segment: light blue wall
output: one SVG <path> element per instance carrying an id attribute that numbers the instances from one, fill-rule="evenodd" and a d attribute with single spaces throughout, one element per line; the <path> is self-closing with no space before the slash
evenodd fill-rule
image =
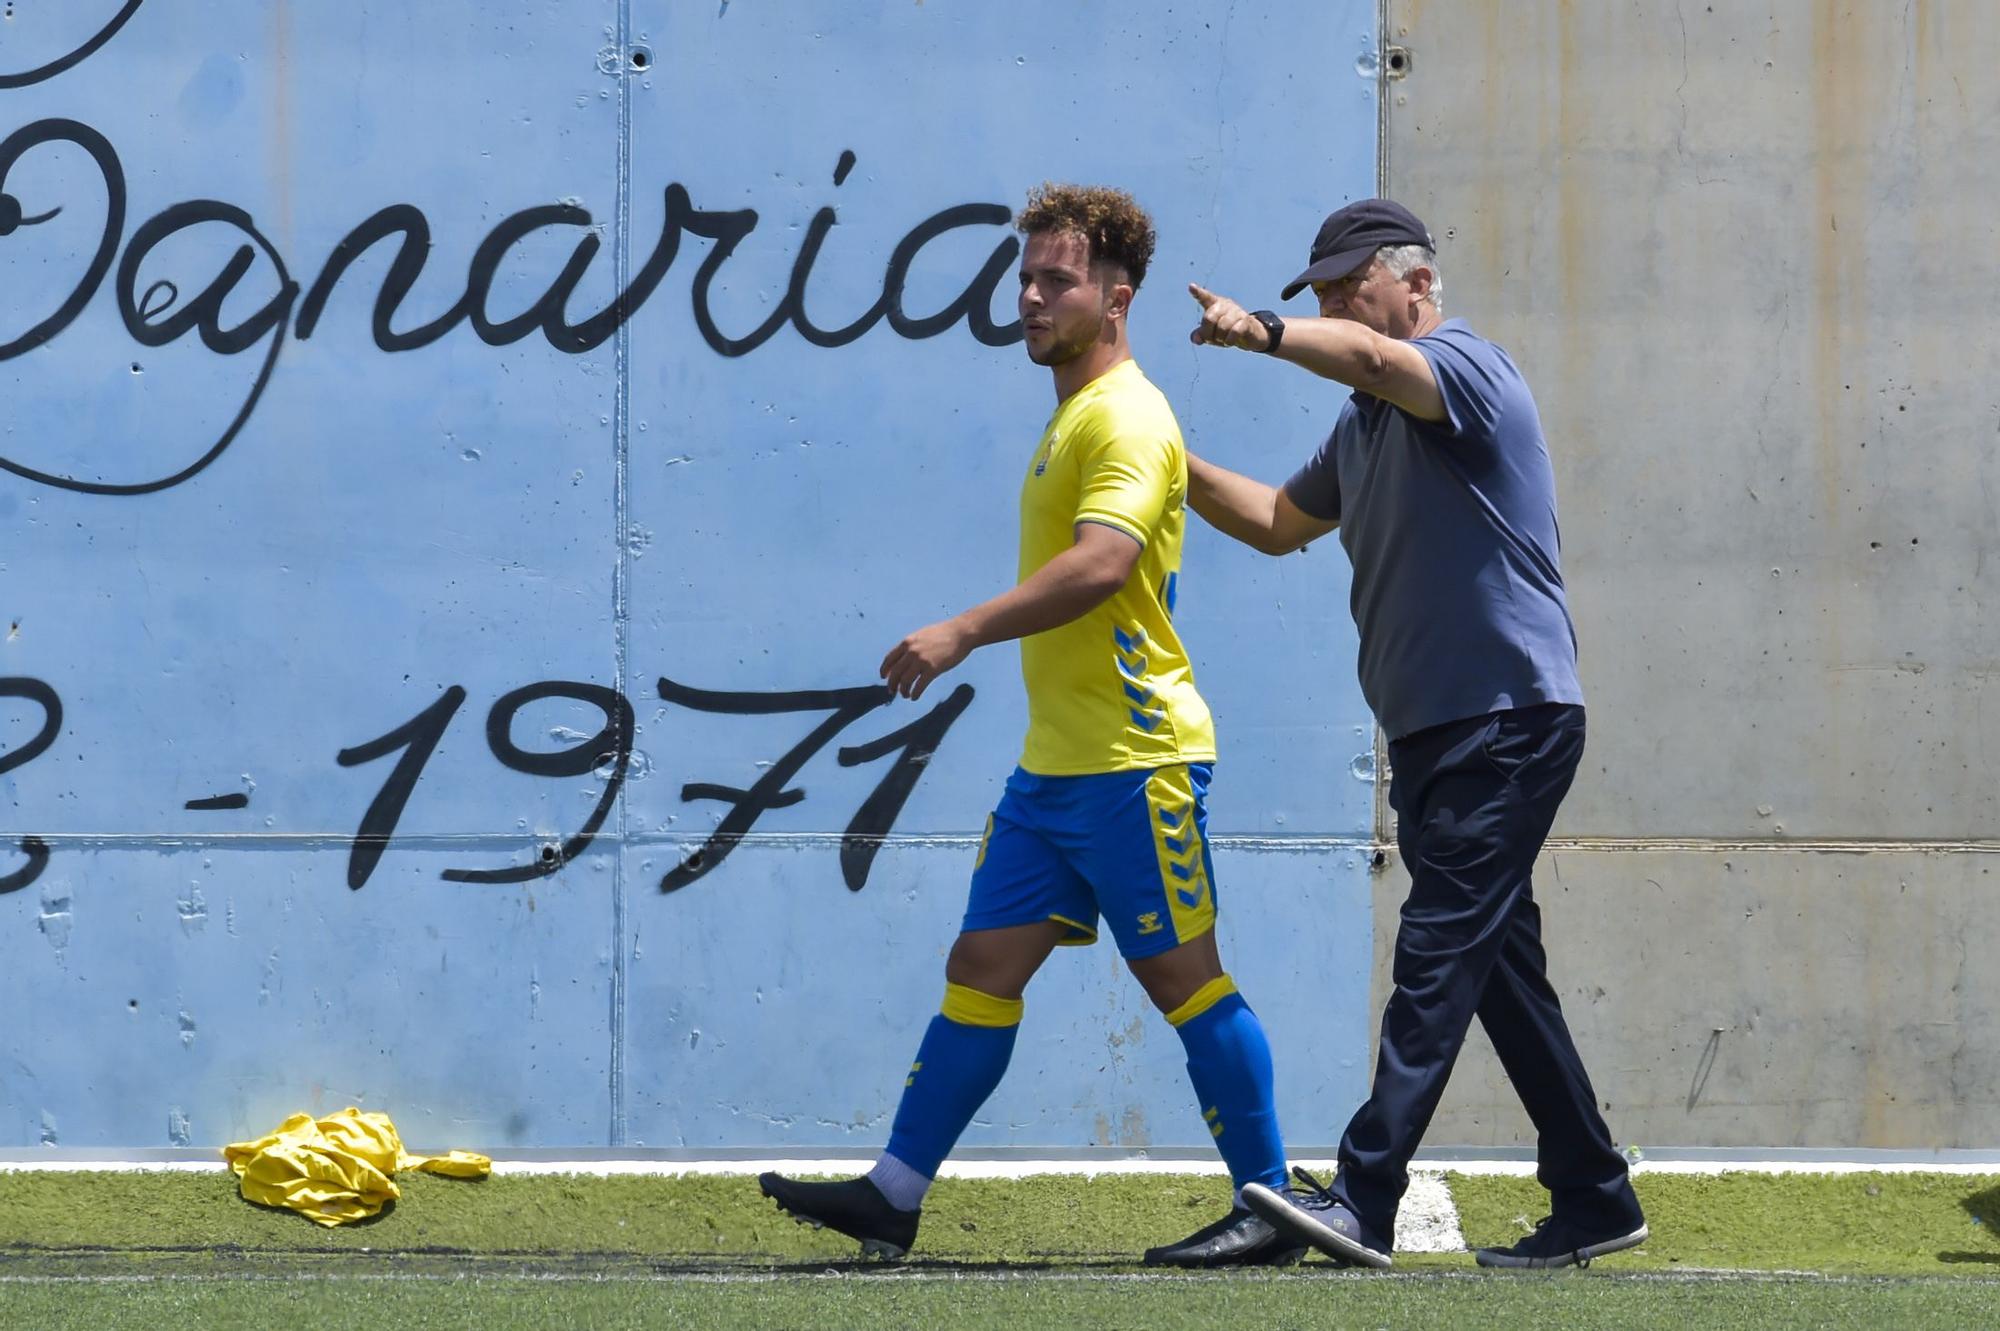
<path id="1" fill-rule="evenodd" d="M 1013 339 L 1011 209 L 1044 177 L 1122 184 L 1155 213 L 1161 247 L 1132 319 L 1136 351 L 1202 453 L 1275 481 L 1316 445 L 1340 397 L 1274 365 L 1188 346 L 1188 279 L 1272 304 L 1327 208 L 1372 191 L 1376 143 L 1372 0 L 1242 6 L 615 0 L 444 5 L 12 0 L 0 48 L 0 502 L 1 673 L 55 690 L 62 717 L 46 750 L 0 775 L 5 844 L 38 837 L 47 864 L 0 904 L 0 1147 L 211 1144 L 258 1133 L 292 1109 L 383 1108 L 420 1144 L 863 1150 L 881 1142 L 908 1057 L 936 1001 L 977 833 L 1015 757 L 1024 715 L 1014 651 L 983 651 L 929 697 L 860 714 L 785 783 L 804 792 L 684 888 L 660 889 L 730 808 L 685 786 L 751 787 L 830 713 L 742 714 L 773 693 L 864 687 L 891 642 L 1011 581 L 1017 479 L 1054 400 Z M 1337 550 L 1270 562 L 1192 525 L 1179 611 L 1223 744 L 1211 811 L 1230 967 L 1272 1028 L 1289 1137 L 1330 1142 L 1366 1084 L 1371 785 L 1349 768 L 1369 747 Z M 1032 989 L 1016 1066 L 966 1144 L 1049 1148 L 1203 1144 L 1175 1041 L 1106 944 L 1058 956 Z M 383 350 L 370 330 L 403 233 L 389 235 L 311 299 L 344 236 L 392 204 L 429 225 L 428 260 L 385 326 L 402 335 L 450 311 L 494 226 L 523 209 L 569 207 L 500 256 L 478 317 L 410 349 Z M 898 754 L 842 765 L 837 754 L 924 718 L 961 683 L 975 695 L 939 741 L 866 874 L 842 867 L 841 836 Z M 529 752 L 581 751 L 565 775 L 510 771 L 486 736 L 496 702 L 542 680 L 618 691 L 634 711 L 630 759 L 598 763 L 606 707 L 563 695 L 521 707 L 510 742 Z M 577 325 L 606 307 L 677 227 L 672 265 L 575 346 L 505 322 L 536 304 L 585 236 L 601 244 L 567 304 Z M 838 213 L 803 284 L 803 310 L 822 329 L 854 323 L 905 269 L 890 315 L 841 346 L 813 346 L 789 320 L 753 350 L 735 346 L 779 307 L 820 208 Z M 357 889 L 356 835 L 394 767 L 436 739 L 386 847 Z M 212 219 L 135 248 L 149 222 L 195 199 L 243 210 L 256 233 Z M 48 719 L 25 685 L 0 701 L 0 752 L 20 753 Z M 527 866 L 569 842 L 575 857 L 526 883 L 455 882 L 448 872 Z M 243 244 L 249 267 L 218 307 L 167 338 Z M 130 18 L 89 56 L 47 77 L 22 77 L 79 47 L 124 8 Z M 662 697 L 662 682 L 745 696 L 722 712 Z M 966 221 L 896 262 L 899 241 L 948 209 Z M 102 242 L 113 246 L 85 304 L 55 325 Z M 971 286 L 976 313 L 914 334 Z M 364 746 L 426 715 L 420 743 Z M 187 809 L 188 801 L 241 795 L 243 808 Z"/>

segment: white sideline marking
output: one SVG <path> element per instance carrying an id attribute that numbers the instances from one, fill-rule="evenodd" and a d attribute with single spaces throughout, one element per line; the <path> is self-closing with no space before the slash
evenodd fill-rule
<path id="1" fill-rule="evenodd" d="M 631 1176 L 751 1176 L 767 1171 L 795 1174 L 850 1175 L 865 1172 L 871 1161 L 854 1156 L 836 1158 L 780 1157 L 763 1160 L 722 1160 L 596 1159 L 573 1161 L 495 1159 L 493 1173 L 505 1176 L 568 1175 Z M 1843 1175 L 1861 1173 L 1956 1175 L 2000 1175 L 2000 1161 L 1732 1160 L 1642 1160 L 1631 1166 L 1634 1174 L 1720 1175 L 1729 1173 Z M 1093 1177 L 1100 1174 L 1222 1175 L 1226 1168 L 1216 1159 L 1032 1160 L 947 1160 L 939 1172 L 942 1177 L 1013 1179 L 1045 1175 Z M 23 1153 L 0 1160 L 0 1174 L 19 1172 L 221 1172 L 228 1167 L 220 1160 L 42 1159 Z M 1426 1175 L 1533 1176 L 1536 1165 L 1527 1159 L 1441 1160 L 1419 1158 L 1411 1172 Z M 1331 1160 L 1307 1158 L 1292 1161 L 1329 1180 L 1336 1168 Z"/>
<path id="2" fill-rule="evenodd" d="M 1642 1176 L 1651 1174 L 1715 1176 L 1732 1173 L 1783 1175 L 1844 1175 L 1865 1173 L 1954 1175 L 1959 1176 L 2000 1174 L 2000 1162 L 1926 1161 L 1755 1160 L 1641 1160 L 1632 1164 L 1631 1173 Z M 1533 1177 L 1536 1167 L 1533 1161 L 1517 1160 L 1425 1162 L 1426 1168 L 1472 1175 Z"/>
<path id="3" fill-rule="evenodd" d="M 54 1159 L 43 1161 L 28 1159 L 0 1160 L 0 1174 L 22 1172 L 53 1173 L 88 1172 L 166 1173 L 171 1172 L 202 1173 L 222 1171 L 228 1167 L 221 1161 L 143 1161 Z"/>
<path id="4" fill-rule="evenodd" d="M 1396 1253 L 1461 1253 L 1467 1251 L 1454 1201 L 1442 1172 L 1427 1170 L 1411 1170 L 1409 1185 L 1397 1215 L 1393 1245 Z"/>

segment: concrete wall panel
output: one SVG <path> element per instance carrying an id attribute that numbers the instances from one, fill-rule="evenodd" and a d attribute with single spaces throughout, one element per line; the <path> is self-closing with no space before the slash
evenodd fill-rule
<path id="1" fill-rule="evenodd" d="M 1013 210 L 1044 177 L 1124 184 L 1156 213 L 1162 243 L 1135 318 L 1137 350 L 1198 448 L 1275 480 L 1315 446 L 1337 400 L 1253 361 L 1195 354 L 1185 281 L 1274 295 L 1328 203 L 1368 192 L 1376 159 L 1375 6 L 1360 0 L 1214 13 L 1182 7 L 508 0 L 482 6 L 14 0 L 0 21 L 0 469 L 0 797 L 0 994 L 22 1018 L 0 1044 L 0 1147 L 206 1145 L 263 1130 L 293 1108 L 381 1107 L 425 1144 L 828 1148 L 874 1143 L 937 987 L 975 836 L 1016 755 L 1023 714 L 1013 653 L 987 651 L 918 706 L 875 707 L 861 692 L 898 636 L 1012 581 L 1016 487 L 1053 399 L 1013 336 Z M 1180 610 L 1225 746 L 1213 804 L 1236 968 L 1286 1048 L 1292 1111 L 1360 1094 L 1372 789 L 1340 560 L 1263 561 L 1197 528 L 1186 556 Z M 1143 1014 L 1105 946 L 1038 987 L 1023 1069 L 980 1143 L 1205 1145 L 1164 1026 L 1145 1021 L 1143 1059 L 1113 1042 Z"/>
<path id="2" fill-rule="evenodd" d="M 835 849 L 803 838 L 789 846 L 747 848 L 715 877 L 675 898 L 672 912 L 634 913 L 630 923 L 626 1141 L 635 1146 L 872 1150 L 884 1140 L 896 1104 L 883 1085 L 896 1086 L 942 996 L 944 958 L 960 917 L 971 845 L 893 845 L 882 854 L 864 891 L 851 895 L 823 868 Z M 1368 941 L 1350 921 L 1367 918 L 1362 851 L 1222 849 L 1216 853 L 1221 945 L 1242 990 L 1267 1024 L 1276 1059 L 1282 1121 L 1297 1142 L 1332 1143 L 1338 1136 L 1336 1117 L 1366 1093 Z M 1021 1034 L 1007 1078 L 964 1139 L 974 1148 L 1131 1148 L 1195 1145 L 1200 1124 L 1185 1090 L 1185 1052 L 1125 971 L 1107 937 L 1093 948 L 1059 950 L 1029 991 Z M 673 860 L 671 845 L 637 851 L 627 879 L 644 882 Z"/>
<path id="3" fill-rule="evenodd" d="M 1409 74 L 1389 85 L 1387 179 L 1431 224 L 1441 243 L 1448 304 L 1514 352 L 1536 389 L 1559 468 L 1565 545 L 1592 712 L 1593 779 L 1581 780 L 1559 827 L 1576 836 L 1975 840 L 1992 835 L 1991 755 L 2000 749 L 1995 689 L 2000 633 L 1978 607 L 2000 479 L 2000 388 L 1977 368 L 1994 360 L 1993 331 L 1954 294 L 1985 289 L 2000 272 L 2000 94 L 1989 77 L 2000 34 L 1976 0 L 1891 6 L 1798 1 L 1762 6 L 1391 3 L 1392 40 L 1409 48 Z"/>
<path id="4" fill-rule="evenodd" d="M 1448 307 L 1509 348 L 1535 387 L 1555 458 L 1591 729 L 1589 750 L 1539 882 L 1561 990 L 1616 1133 L 1647 1145 L 1991 1146 L 1995 1136 L 1992 995 L 1966 962 L 1997 925 L 1990 873 L 1999 634 L 1981 599 L 2000 478 L 1994 327 L 1972 299 L 2000 274 L 2000 91 L 1988 75 L 2000 46 L 1988 7 L 1968 0 L 1889 5 L 1490 4 L 1391 0 L 1385 146 L 1388 189 L 1427 218 L 1439 239 Z M 1431 1140 L 1529 1141 L 1490 1054 L 1468 1050 Z M 1378 886 L 1379 968 L 1405 880 L 1392 873 Z"/>
<path id="5" fill-rule="evenodd" d="M 1615 1135 L 1643 1147 L 1988 1149 L 1995 1137 L 2000 1044 L 1990 1020 L 2000 989 L 1981 960 L 2000 944 L 2000 915 L 1990 907 L 2000 864 L 1989 854 L 1927 850 L 1825 852 L 1741 846 L 1704 853 L 1567 848 L 1544 855 L 1536 879 L 1554 982 Z M 1483 1035 L 1474 1033 L 1429 1136 L 1433 1143 L 1532 1147 L 1536 1137 Z M 1385 973 L 1403 882 L 1400 872 L 1385 877 L 1377 893 L 1378 973 Z"/>
<path id="6" fill-rule="evenodd" d="M 609 852 L 586 854 L 560 878 L 512 889 L 438 891 L 438 873 L 463 859 L 459 849 L 400 850 L 421 872 L 385 875 L 359 895 L 339 886 L 338 856 L 284 842 L 252 846 L 134 845 L 89 850 L 60 846 L 41 880 L 6 901 L 12 923 L 0 980 L 0 1003 L 14 1015 L 0 1059 L 0 1140 L 11 1146 L 202 1146 L 260 1136 L 292 1111 L 333 1112 L 350 1104 L 389 1112 L 411 1140 L 516 1146 L 599 1140 L 609 1105 L 612 904 Z"/>

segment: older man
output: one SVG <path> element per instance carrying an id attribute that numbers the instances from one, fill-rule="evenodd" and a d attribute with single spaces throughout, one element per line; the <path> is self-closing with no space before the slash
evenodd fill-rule
<path id="1" fill-rule="evenodd" d="M 1301 1187 L 1246 1186 L 1245 1202 L 1278 1229 L 1344 1262 L 1385 1268 L 1409 1161 L 1433 1115 L 1473 1017 L 1480 1019 L 1539 1133 L 1539 1178 L 1552 1194 L 1552 1215 L 1515 1246 L 1480 1250 L 1481 1266 L 1562 1266 L 1637 1245 L 1648 1230 L 1547 976 L 1531 870 L 1584 750 L 1584 712 L 1562 575 L 1552 470 L 1534 399 L 1505 351 L 1442 312 L 1438 263 L 1428 229 L 1402 205 L 1370 198 L 1328 216 L 1311 247 L 1309 266 L 1283 289 L 1286 300 L 1310 285 L 1322 317 L 1286 319 L 1192 286 L 1202 314 L 1193 342 L 1266 354 L 1352 388 L 1329 438 L 1283 487 L 1272 488 L 1189 455 L 1189 506 L 1216 528 L 1269 554 L 1285 554 L 1336 528 L 1353 566 L 1351 607 L 1359 632 L 1359 682 L 1389 743 L 1399 851 L 1413 881 L 1403 906 L 1371 1095 L 1347 1127 L 1330 1189 L 1300 1171 Z"/>

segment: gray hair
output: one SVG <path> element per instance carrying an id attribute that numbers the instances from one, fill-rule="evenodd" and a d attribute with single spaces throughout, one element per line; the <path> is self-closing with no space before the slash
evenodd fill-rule
<path id="1" fill-rule="evenodd" d="M 1378 256 L 1394 277 L 1400 279 L 1407 277 L 1410 272 L 1419 267 L 1427 268 L 1434 277 L 1426 298 L 1438 314 L 1442 315 L 1442 278 L 1435 252 L 1426 246 L 1414 244 L 1381 247 Z"/>

